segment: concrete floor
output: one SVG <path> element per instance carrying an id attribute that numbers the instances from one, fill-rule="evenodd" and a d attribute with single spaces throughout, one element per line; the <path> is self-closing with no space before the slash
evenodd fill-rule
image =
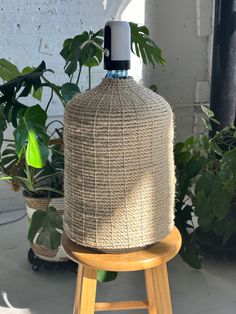
<path id="1" fill-rule="evenodd" d="M 38 272 L 33 272 L 27 260 L 28 243 L 26 237 L 27 223 L 26 218 L 17 222 L 0 227 L 0 314 L 72 314 L 73 301 L 76 275 L 70 271 L 50 271 L 42 270 Z M 173 310 L 174 314 L 236 314 L 236 264 L 210 261 L 205 261 L 203 270 L 199 271 L 192 270 L 178 257 L 169 264 L 169 275 L 171 287 Z M 131 300 L 145 298 L 145 292 L 143 272 L 121 273 L 115 282 L 98 285 L 98 291 L 97 300 Z M 121 311 L 116 313 L 128 314 L 139 313 L 148 313 L 145 311 Z"/>

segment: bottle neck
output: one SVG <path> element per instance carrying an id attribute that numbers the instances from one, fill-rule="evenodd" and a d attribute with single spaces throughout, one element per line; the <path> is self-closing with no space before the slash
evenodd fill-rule
<path id="1" fill-rule="evenodd" d="M 108 70 L 107 73 L 106 77 L 109 78 L 117 78 L 124 79 L 128 77 L 128 70 Z"/>

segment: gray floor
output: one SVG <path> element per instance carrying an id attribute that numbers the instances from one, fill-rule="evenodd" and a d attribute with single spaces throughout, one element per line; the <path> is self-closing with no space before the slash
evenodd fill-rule
<path id="1" fill-rule="evenodd" d="M 0 314 L 10 314 L 72 314 L 72 310 L 75 284 L 75 274 L 69 271 L 47 271 L 33 272 L 26 258 L 28 247 L 26 236 L 27 221 L 24 219 L 17 222 L 0 227 Z M 205 261 L 203 271 L 195 271 L 191 269 L 178 257 L 169 264 L 169 274 L 172 294 L 173 308 L 175 314 L 236 314 L 236 263 L 219 263 L 211 261 Z M 98 285 L 98 300 L 120 300 L 124 299 L 128 300 L 144 298 L 145 294 L 144 280 L 142 272 L 121 274 L 115 282 Z M 135 313 L 147 313 L 144 311 L 139 311 L 121 311 L 116 313 L 130 314 Z"/>

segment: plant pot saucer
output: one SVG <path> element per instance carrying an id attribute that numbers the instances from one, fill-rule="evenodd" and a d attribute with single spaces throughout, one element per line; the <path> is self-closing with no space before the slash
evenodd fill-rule
<path id="1" fill-rule="evenodd" d="M 231 240 L 233 241 L 228 242 L 225 246 L 220 245 L 219 241 L 219 237 L 215 236 L 212 232 L 203 232 L 198 229 L 196 229 L 195 233 L 197 245 L 198 245 L 200 253 L 203 256 L 213 258 L 220 261 L 224 260 L 229 261 L 236 261 L 236 241 Z"/>

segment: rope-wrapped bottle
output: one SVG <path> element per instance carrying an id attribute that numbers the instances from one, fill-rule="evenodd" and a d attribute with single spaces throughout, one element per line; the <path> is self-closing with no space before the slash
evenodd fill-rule
<path id="1" fill-rule="evenodd" d="M 107 43 L 110 54 L 105 59 L 105 68 L 110 71 L 108 76 L 95 88 L 75 96 L 66 107 L 64 120 L 65 124 L 64 136 L 65 146 L 65 205 L 64 228 L 68 237 L 78 244 L 84 246 L 108 252 L 123 251 L 144 247 L 155 243 L 164 238 L 173 229 L 174 211 L 175 179 L 173 151 L 173 116 L 170 106 L 161 96 L 138 84 L 130 77 L 124 75 L 129 67 L 129 59 L 124 59 L 124 52 L 121 60 L 114 58 L 112 40 L 113 28 L 128 29 L 127 39 L 129 35 L 129 25 L 125 22 L 109 22 L 105 29 L 105 48 Z"/>

